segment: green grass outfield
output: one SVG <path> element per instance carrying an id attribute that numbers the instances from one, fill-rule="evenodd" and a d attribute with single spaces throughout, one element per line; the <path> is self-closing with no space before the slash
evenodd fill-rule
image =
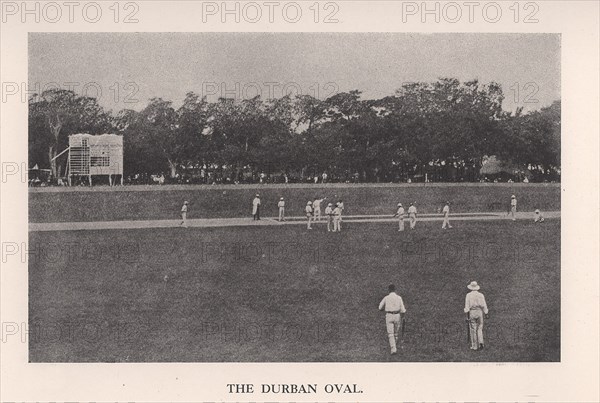
<path id="1" fill-rule="evenodd" d="M 30 232 L 29 281 L 29 361 L 34 362 L 171 362 L 476 361 L 560 361 L 560 220 L 548 220 L 542 224 L 506 221 L 454 223 L 453 230 L 442 231 L 438 222 L 419 222 L 417 230 L 398 233 L 394 223 L 343 223 L 343 234 L 326 233 L 322 225 L 310 232 L 299 226 L 68 231 Z M 30 206 L 32 221 L 111 219 L 138 217 L 166 218 L 175 215 L 182 198 L 192 199 L 194 214 L 209 216 L 247 213 L 253 189 L 228 190 L 221 200 L 222 190 L 193 189 L 158 192 L 127 192 L 127 200 L 121 192 L 31 193 Z M 559 186 L 522 186 L 417 187 L 327 188 L 322 194 L 340 193 L 351 213 L 376 213 L 393 211 L 393 202 L 415 199 L 430 209 L 448 198 L 455 202 L 455 211 L 482 210 L 494 200 L 505 202 L 514 190 L 521 204 L 529 207 L 538 199 L 548 209 L 559 209 Z M 476 352 L 468 350 L 463 310 L 467 282 L 478 280 L 489 304 L 491 319 L 485 322 L 486 350 Z M 390 356 L 382 313 L 376 309 L 390 282 L 396 283 L 408 309 L 405 341 L 398 355 Z M 278 196 L 305 198 L 319 192 L 312 188 L 280 189 L 265 188 L 260 191 L 269 199 Z M 44 210 L 62 200 L 60 214 L 54 216 Z"/>
<path id="2" fill-rule="evenodd" d="M 262 205 L 262 216 L 276 216 L 279 197 L 285 197 L 288 217 L 303 215 L 306 202 L 317 197 L 327 197 L 329 201 L 344 199 L 346 215 L 381 214 L 390 214 L 394 212 L 399 201 L 405 204 L 416 201 L 420 213 L 437 213 L 446 201 L 451 201 L 452 213 L 469 212 L 499 212 L 508 210 L 511 194 L 517 195 L 519 211 L 533 211 L 536 207 L 543 211 L 560 210 L 561 184 L 465 184 L 367 184 L 283 185 L 143 186 L 76 188 L 30 188 L 29 193 L 29 222 L 109 221 L 118 220 L 178 219 L 182 203 L 187 199 L 190 203 L 188 218 L 214 218 L 247 217 L 251 215 L 251 202 L 256 192 L 261 193 Z"/>

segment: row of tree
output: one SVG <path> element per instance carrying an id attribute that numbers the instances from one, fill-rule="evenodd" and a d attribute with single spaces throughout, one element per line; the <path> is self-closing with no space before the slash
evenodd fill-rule
<path id="1" fill-rule="evenodd" d="M 49 167 L 56 178 L 64 172 L 65 157 L 51 160 L 67 146 L 68 135 L 76 133 L 115 133 L 124 135 L 126 175 L 163 173 L 171 177 L 181 177 L 197 171 L 236 181 L 254 177 L 279 175 L 305 177 L 326 172 L 330 179 L 352 177 L 361 181 L 395 181 L 435 168 L 440 180 L 479 180 L 478 173 L 485 156 L 494 155 L 515 166 L 534 166 L 544 171 L 557 171 L 560 167 L 560 100 L 541 110 L 524 114 L 521 109 L 511 113 L 502 110 L 503 94 L 501 86 L 495 83 L 483 85 L 477 81 L 461 82 L 450 77 L 431 83 L 422 82 L 403 85 L 393 96 L 372 100 L 361 99 L 361 91 L 342 92 L 324 100 L 305 95 L 266 100 L 259 98 L 240 100 L 223 98 L 211 104 L 193 92 L 188 93 L 180 107 L 176 109 L 170 101 L 155 97 L 140 111 L 125 109 L 115 114 L 102 108 L 94 98 L 79 96 L 71 91 L 54 89 L 32 96 L 29 103 L 29 163 Z"/>

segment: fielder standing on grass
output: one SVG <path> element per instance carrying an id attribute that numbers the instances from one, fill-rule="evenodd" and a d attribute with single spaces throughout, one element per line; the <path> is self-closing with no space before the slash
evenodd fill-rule
<path id="1" fill-rule="evenodd" d="M 252 206 L 252 210 L 253 220 L 260 220 L 260 207 L 261 203 L 259 194 L 256 194 L 254 200 L 253 198 Z"/>
<path id="2" fill-rule="evenodd" d="M 305 210 L 307 218 L 307 229 L 311 230 L 312 229 L 311 225 L 313 217 L 313 211 L 312 202 L 308 200 Z"/>
<path id="3" fill-rule="evenodd" d="M 321 203 L 327 198 L 316 198 L 313 203 L 314 217 L 314 221 L 320 221 L 321 217 Z"/>
<path id="4" fill-rule="evenodd" d="M 285 221 L 285 202 L 283 197 L 281 197 L 278 203 L 279 212 L 279 216 L 278 219 L 281 223 L 281 221 Z"/>
<path id="5" fill-rule="evenodd" d="M 397 216 L 399 219 L 399 227 L 398 231 L 400 232 L 404 231 L 404 227 L 405 211 L 402 205 L 402 203 L 398 203 L 397 206 L 397 212 L 394 214 L 393 218 Z"/>
<path id="6" fill-rule="evenodd" d="M 333 210 L 333 231 L 331 232 L 341 232 L 341 224 L 342 210 L 340 207 L 339 203 L 337 203 L 335 208 Z"/>
<path id="7" fill-rule="evenodd" d="M 483 328 L 484 316 L 486 320 L 489 318 L 487 305 L 483 294 L 478 291 L 480 287 L 475 280 L 466 286 L 471 291 L 466 295 L 464 311 L 466 315 L 466 320 L 469 325 L 470 335 L 470 350 L 482 350 L 484 347 Z"/>
<path id="8" fill-rule="evenodd" d="M 515 195 L 512 195 L 511 198 L 510 207 L 511 217 L 513 221 L 516 221 L 516 217 L 515 217 L 517 209 L 517 200 Z"/>
<path id="9" fill-rule="evenodd" d="M 187 223 L 187 219 L 188 203 L 189 205 L 188 201 L 184 201 L 184 203 L 181 209 L 181 216 L 182 220 L 180 224 L 181 227 L 182 225 L 185 229 L 186 228 L 188 227 Z"/>
<path id="10" fill-rule="evenodd" d="M 410 223 L 410 230 L 414 230 L 416 225 L 417 219 L 417 210 L 416 205 L 415 207 L 416 202 L 414 203 L 410 203 L 408 210 L 409 219 Z"/>
<path id="11" fill-rule="evenodd" d="M 386 312 L 385 319 L 386 327 L 390 349 L 390 353 L 393 355 L 397 353 L 397 345 L 399 332 L 406 310 L 401 297 L 396 292 L 395 284 L 390 284 L 388 287 L 389 294 L 383 298 L 379 305 L 379 310 Z"/>
<path id="12" fill-rule="evenodd" d="M 451 228 L 452 228 L 449 221 L 449 213 L 450 211 L 449 202 L 446 202 L 444 207 L 443 208 L 442 212 L 443 214 L 443 222 L 442 229 Z"/>
<path id="13" fill-rule="evenodd" d="M 333 207 L 332 203 L 328 203 L 328 204 L 325 210 L 325 214 L 327 217 L 327 232 L 331 232 L 333 224 Z"/>

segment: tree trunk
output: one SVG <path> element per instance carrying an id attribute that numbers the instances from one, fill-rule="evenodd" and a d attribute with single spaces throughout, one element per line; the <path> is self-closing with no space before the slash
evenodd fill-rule
<path id="1" fill-rule="evenodd" d="M 49 147 L 49 157 L 50 163 L 51 173 L 54 178 L 57 178 L 57 161 L 52 159 L 57 155 L 57 151 L 59 144 L 59 138 L 60 132 L 62 128 L 62 123 L 59 115 L 55 116 L 56 123 L 53 123 L 52 117 L 48 115 L 48 125 L 52 134 L 54 138 L 54 145 Z"/>
<path id="2" fill-rule="evenodd" d="M 175 163 L 169 159 L 168 158 L 168 162 L 170 171 L 170 178 L 173 179 L 175 178 L 177 171 L 177 167 Z"/>
<path id="3" fill-rule="evenodd" d="M 53 146 L 49 146 L 48 154 L 51 172 L 52 175 L 55 179 L 57 176 L 57 166 L 56 161 L 54 158 L 56 155 L 56 148 Z"/>

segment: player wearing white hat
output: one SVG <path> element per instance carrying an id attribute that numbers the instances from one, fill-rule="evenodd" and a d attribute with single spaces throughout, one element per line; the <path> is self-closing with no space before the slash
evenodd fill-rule
<path id="1" fill-rule="evenodd" d="M 189 205 L 188 201 L 184 201 L 184 203 L 182 207 L 181 208 L 181 214 L 182 220 L 180 224 L 180 226 L 182 226 L 186 228 L 188 227 L 187 223 L 187 219 L 188 203 Z"/>
<path id="2" fill-rule="evenodd" d="M 313 212 L 312 201 L 308 201 L 305 210 L 307 218 L 307 229 L 312 229 L 311 225 L 313 218 Z"/>
<path id="3" fill-rule="evenodd" d="M 471 291 L 466 295 L 464 311 L 466 315 L 466 320 L 469 324 L 470 336 L 470 348 L 473 350 L 484 349 L 483 326 L 483 320 L 489 318 L 488 314 L 489 312 L 484 295 L 478 291 L 480 287 L 475 280 L 466 286 Z"/>
<path id="4" fill-rule="evenodd" d="M 512 195 L 510 205 L 511 217 L 513 221 L 516 221 L 516 217 L 515 216 L 517 209 L 517 200 L 515 195 Z"/>
<path id="5" fill-rule="evenodd" d="M 285 221 L 285 202 L 283 197 L 281 197 L 278 203 L 279 212 L 279 216 L 278 219 L 281 223 L 281 221 Z"/>
<path id="6" fill-rule="evenodd" d="M 400 232 L 404 231 L 404 227 L 405 211 L 402 205 L 402 203 L 398 203 L 397 206 L 397 211 L 394 215 L 393 218 L 397 216 L 399 220 L 399 227 L 398 231 Z"/>
<path id="7" fill-rule="evenodd" d="M 333 224 L 333 207 L 332 203 L 328 203 L 327 207 L 325 209 L 325 214 L 327 217 L 327 231 L 330 232 L 331 232 Z"/>

